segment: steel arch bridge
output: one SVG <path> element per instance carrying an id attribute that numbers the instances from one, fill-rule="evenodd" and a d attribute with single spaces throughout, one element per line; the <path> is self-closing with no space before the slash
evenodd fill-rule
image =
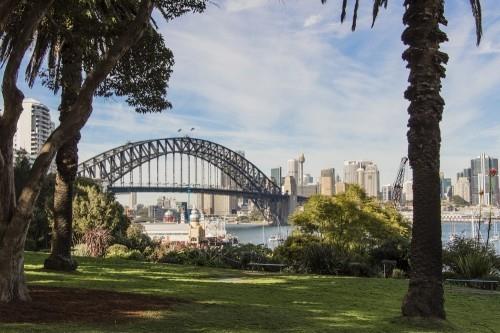
<path id="1" fill-rule="evenodd" d="M 115 193 L 142 192 L 172 192 L 199 193 L 236 196 L 250 199 L 263 214 L 268 219 L 276 223 L 287 222 L 289 197 L 281 193 L 281 189 L 257 167 L 241 154 L 219 144 L 210 141 L 186 136 L 182 137 L 155 139 L 130 143 L 111 149 L 85 161 L 78 166 L 78 176 L 98 180 L 110 190 Z"/>

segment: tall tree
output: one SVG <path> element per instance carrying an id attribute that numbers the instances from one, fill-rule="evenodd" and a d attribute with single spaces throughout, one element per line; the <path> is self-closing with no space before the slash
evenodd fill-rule
<path id="1" fill-rule="evenodd" d="M 408 143 L 408 156 L 413 172 L 413 188 L 414 198 L 413 222 L 410 259 L 411 265 L 409 288 L 402 305 L 402 313 L 406 316 L 415 316 L 445 318 L 444 303 L 444 295 L 442 283 L 442 262 L 440 188 L 439 172 L 440 164 L 440 146 L 441 138 L 439 125 L 444 107 L 444 99 L 440 96 L 441 79 L 445 77 L 445 69 L 443 65 L 448 61 L 448 56 L 440 50 L 440 44 L 447 41 L 447 36 L 439 27 L 447 24 L 444 14 L 444 0 L 405 0 L 403 22 L 406 27 L 402 36 L 403 43 L 408 46 L 403 55 L 409 69 L 409 86 L 405 93 L 405 98 L 409 100 Z M 470 0 L 472 11 L 476 25 L 477 45 L 482 36 L 480 0 Z M 387 7 L 388 0 L 374 0 L 373 9 L 373 24 L 381 6 Z M 355 30 L 359 0 L 355 0 L 352 29 Z M 346 15 L 347 0 L 343 0 L 341 18 L 342 22 Z M 323 4 L 327 0 L 321 0 Z"/>
<path id="2" fill-rule="evenodd" d="M 44 84 L 56 93 L 61 89 L 60 120 L 71 116 L 68 112 L 78 93 L 82 80 L 82 71 L 90 71 L 99 59 L 99 51 L 107 47 L 112 40 L 124 27 L 123 23 L 133 9 L 133 0 L 113 2 L 108 6 L 96 6 L 90 2 L 79 2 L 68 8 L 65 2 L 56 0 L 54 6 L 38 29 L 35 45 L 26 72 L 29 85 L 33 85 L 37 76 L 42 76 Z M 110 74 L 95 93 L 100 96 L 125 95 L 129 104 L 135 106 L 137 112 L 160 112 L 172 105 L 166 100 L 166 92 L 173 62 L 173 54 L 164 44 L 162 36 L 150 25 L 139 42 L 135 45 L 123 56 Z M 72 229 L 72 201 L 78 162 L 78 144 L 80 137 L 79 133 L 60 148 L 56 156 L 57 173 L 54 195 L 54 224 L 52 236 L 52 249 L 50 257 L 44 263 L 45 268 L 70 271 L 76 269 L 77 264 L 71 257 Z M 99 15 L 104 16 L 107 12 L 113 12 L 113 17 L 118 16 L 121 20 L 107 20 L 106 24 L 99 25 Z M 48 53 L 47 70 L 40 69 Z"/>
<path id="3" fill-rule="evenodd" d="M 178 10 L 177 12 L 200 11 L 204 9 L 204 1 L 200 0 L 171 1 L 165 0 L 138 0 L 135 14 L 129 19 L 125 29 L 115 37 L 109 47 L 101 52 L 100 59 L 87 75 L 75 100 L 69 111 L 71 115 L 52 133 L 43 146 L 32 167 L 29 178 L 16 203 L 14 199 L 12 148 L 13 137 L 22 108 L 23 95 L 16 83 L 20 65 L 33 36 L 36 27 L 53 1 L 45 0 L 19 4 L 19 7 L 28 7 L 24 11 L 21 20 L 15 20 L 19 17 L 14 11 L 7 21 L 20 32 L 4 47 L 8 50 L 2 53 L 7 64 L 4 73 L 2 89 L 4 100 L 4 113 L 0 119 L 0 259 L 0 302 L 6 302 L 17 300 L 30 300 L 24 277 L 24 256 L 23 252 L 26 235 L 35 202 L 39 194 L 42 182 L 56 153 L 65 142 L 76 135 L 85 124 L 92 112 L 92 102 L 94 94 L 124 54 L 141 38 L 149 23 L 154 6 L 165 16 L 165 9 L 172 8 Z"/>

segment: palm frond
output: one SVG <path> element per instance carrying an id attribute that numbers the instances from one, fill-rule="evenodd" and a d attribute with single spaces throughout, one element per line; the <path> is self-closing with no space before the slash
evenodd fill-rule
<path id="1" fill-rule="evenodd" d="M 388 0 L 372 0 L 374 1 L 373 6 L 373 16 L 372 27 L 374 26 L 376 18 L 377 18 L 379 12 L 379 8 L 383 6 L 385 8 L 387 8 L 388 2 Z M 356 30 L 359 5 L 359 0 L 355 0 L 353 12 L 353 19 L 351 29 L 352 31 Z M 341 23 L 343 23 L 345 19 L 347 12 L 347 0 L 343 0 L 342 3 L 341 19 Z M 328 1 L 326 0 L 321 0 L 321 3 L 324 4 Z M 475 1 L 479 2 L 479 0 L 470 0 L 472 1 L 470 2 Z"/>
<path id="2" fill-rule="evenodd" d="M 473 15 L 475 20 L 476 30 L 476 41 L 477 45 L 479 45 L 481 40 L 482 34 L 482 17 L 480 0 L 470 0 L 471 7 Z"/>
<path id="3" fill-rule="evenodd" d="M 377 17 L 378 16 L 379 8 L 383 6 L 385 7 L 383 8 L 387 8 L 387 6 L 388 0 L 374 0 L 372 16 L 373 17 L 372 22 L 372 29 L 374 25 Z"/>
<path id="4" fill-rule="evenodd" d="M 343 0 L 342 7 L 341 20 L 341 22 L 342 24 L 346 16 L 347 0 Z"/>
<path id="5" fill-rule="evenodd" d="M 358 9 L 359 5 L 359 0 L 356 0 L 355 3 L 353 16 L 353 20 L 351 29 L 353 32 L 356 28 L 357 18 Z"/>

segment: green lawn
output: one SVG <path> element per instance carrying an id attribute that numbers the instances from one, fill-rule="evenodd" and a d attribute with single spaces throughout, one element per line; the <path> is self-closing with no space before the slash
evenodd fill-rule
<path id="1" fill-rule="evenodd" d="M 187 301 L 162 312 L 156 317 L 112 324 L 89 323 L 67 324 L 0 324 L 0 332 L 149 332 L 374 332 L 500 332 L 500 293 L 446 287 L 446 307 L 448 323 L 405 322 L 399 318 L 399 307 L 407 286 L 407 281 L 389 279 L 333 277 L 325 276 L 255 273 L 242 271 L 184 266 L 79 258 L 80 267 L 77 273 L 66 274 L 44 271 L 41 266 L 46 254 L 26 253 L 26 270 L 30 285 L 37 284 L 102 289 L 159 295 L 174 296 Z"/>

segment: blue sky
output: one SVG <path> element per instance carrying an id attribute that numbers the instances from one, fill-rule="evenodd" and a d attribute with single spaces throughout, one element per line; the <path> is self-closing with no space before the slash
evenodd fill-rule
<path id="1" fill-rule="evenodd" d="M 350 7 L 347 22 L 340 24 L 340 4 L 336 0 L 322 6 L 319 0 L 216 0 L 218 6 L 210 5 L 205 13 L 187 15 L 160 27 L 168 45 L 174 52 L 176 62 L 170 83 L 169 98 L 174 108 L 162 114 L 138 115 L 120 99 L 95 99 L 94 112 L 83 132 L 80 150 L 82 160 L 127 141 L 176 136 L 179 128 L 196 128 L 195 136 L 215 141 L 236 150 L 244 150 L 248 158 L 268 174 L 271 167 L 286 166 L 286 161 L 304 152 L 306 159 L 305 172 L 317 177 L 322 168 L 334 167 L 342 175 L 343 161 L 349 159 L 372 159 L 380 166 L 382 184 L 392 183 L 401 157 L 406 154 L 407 102 L 402 98 L 409 77 L 400 53 L 405 49 L 399 38 L 404 28 L 401 22 L 403 10 L 402 1 L 390 1 L 387 10 L 382 10 L 374 28 L 370 30 L 371 18 L 371 1 L 361 6 L 357 31 L 350 32 Z M 500 122 L 496 116 L 500 97 L 500 19 L 493 14 L 500 12 L 500 2 L 483 0 L 485 34 L 480 48 L 475 47 L 473 20 L 468 1 L 448 0 L 446 10 L 449 26 L 444 28 L 451 40 L 442 47 L 450 56 L 446 78 L 443 82 L 443 95 L 447 103 L 442 124 L 442 169 L 448 177 L 454 178 L 457 172 L 470 164 L 470 159 L 482 152 L 498 157 L 500 153 Z M 39 85 L 31 90 L 22 84 L 25 96 L 36 98 L 49 106 L 57 119 L 58 98 Z"/>

